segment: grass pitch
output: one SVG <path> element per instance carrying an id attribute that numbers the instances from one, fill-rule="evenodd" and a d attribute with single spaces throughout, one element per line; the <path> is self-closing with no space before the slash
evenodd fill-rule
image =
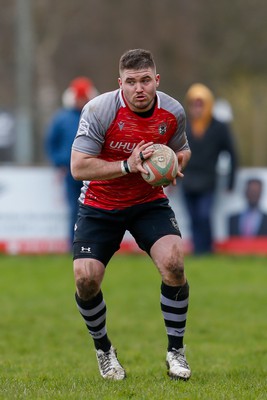
<path id="1" fill-rule="evenodd" d="M 267 267 L 266 259 L 254 257 L 232 257 L 228 256 L 186 257 L 186 268 L 191 293 L 186 335 L 187 357 L 192 370 L 192 378 L 187 382 L 169 380 L 166 374 L 165 360 L 167 340 L 159 303 L 160 277 L 150 259 L 144 255 L 127 255 L 117 254 L 108 266 L 103 288 L 108 310 L 108 333 L 128 374 L 126 381 L 119 382 L 104 381 L 99 375 L 93 345 L 74 302 L 74 285 L 71 256 L 0 256 L 1 292 L 0 345 L 0 399 L 63 399 L 118 400 L 137 399 L 160 400 L 185 399 L 215 400 L 219 399 L 256 400 L 267 399 L 267 339 L 266 297 Z"/>

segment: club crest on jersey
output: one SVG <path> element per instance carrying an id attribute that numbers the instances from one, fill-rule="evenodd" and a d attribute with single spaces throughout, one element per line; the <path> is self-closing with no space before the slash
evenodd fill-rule
<path id="1" fill-rule="evenodd" d="M 160 135 L 162 135 L 166 134 L 167 130 L 167 125 L 166 123 L 162 123 L 161 125 L 160 123 L 158 130 Z"/>

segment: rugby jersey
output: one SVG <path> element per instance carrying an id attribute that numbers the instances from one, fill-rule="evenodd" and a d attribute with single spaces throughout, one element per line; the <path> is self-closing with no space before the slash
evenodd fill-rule
<path id="1" fill-rule="evenodd" d="M 175 99 L 160 91 L 156 92 L 156 105 L 153 113 L 150 117 L 144 118 L 130 110 L 125 101 L 121 89 L 105 93 L 91 100 L 84 108 L 82 112 L 77 133 L 72 146 L 74 150 L 98 157 L 107 161 L 126 160 L 130 155 L 135 147 L 141 140 L 168 145 L 176 152 L 189 149 L 188 143 L 185 131 L 185 113 L 181 104 Z M 109 210 L 120 209 L 166 197 L 162 187 L 154 187 L 144 181 L 140 173 L 131 173 L 120 177 L 108 180 L 100 180 L 84 181 L 79 200 L 82 204 Z"/>

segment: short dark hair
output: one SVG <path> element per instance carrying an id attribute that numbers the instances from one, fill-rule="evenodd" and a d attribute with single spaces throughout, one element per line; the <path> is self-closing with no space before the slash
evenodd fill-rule
<path id="1" fill-rule="evenodd" d="M 151 68 L 156 70 L 156 67 L 154 59 L 152 54 L 150 51 L 142 49 L 133 49 L 125 52 L 121 57 L 119 63 L 119 70 L 120 72 L 126 69 L 140 70 L 146 68 Z"/>

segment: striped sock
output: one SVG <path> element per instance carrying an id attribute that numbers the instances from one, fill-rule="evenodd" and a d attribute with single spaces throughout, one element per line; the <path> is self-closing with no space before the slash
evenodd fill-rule
<path id="1" fill-rule="evenodd" d="M 101 290 L 92 300 L 85 301 L 80 298 L 76 292 L 75 297 L 78 309 L 86 324 L 88 330 L 91 336 L 94 341 L 95 348 L 103 350 L 105 352 L 109 350 L 111 343 L 108 338 L 106 328 L 106 306 Z"/>
<path id="2" fill-rule="evenodd" d="M 187 282 L 183 286 L 173 287 L 167 285 L 162 282 L 161 289 L 161 296 L 160 303 L 166 329 L 168 337 L 168 352 L 173 348 L 178 349 L 183 347 L 183 339 L 185 332 L 187 312 L 188 308 L 189 296 L 189 286 Z"/>

